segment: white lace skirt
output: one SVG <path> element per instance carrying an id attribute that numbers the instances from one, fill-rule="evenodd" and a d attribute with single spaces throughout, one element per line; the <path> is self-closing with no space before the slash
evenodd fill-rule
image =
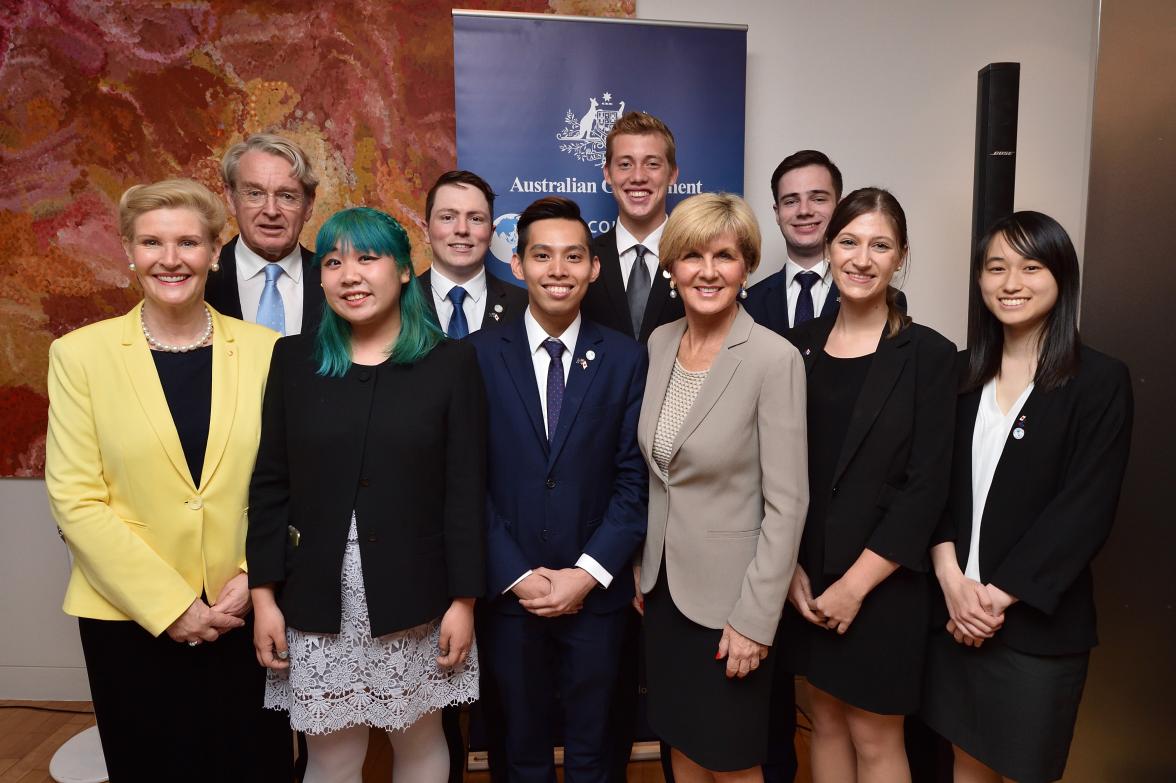
<path id="1" fill-rule="evenodd" d="M 282 672 L 268 672 L 264 705 L 268 708 L 289 711 L 292 729 L 310 734 L 325 734 L 361 724 L 394 731 L 411 725 L 424 715 L 447 705 L 477 701 L 479 693 L 476 644 L 463 664 L 444 670 L 437 663 L 441 619 L 375 639 L 371 637 L 356 525 L 353 514 L 343 563 L 341 629 L 339 634 L 316 634 L 287 628 L 290 668 Z"/>

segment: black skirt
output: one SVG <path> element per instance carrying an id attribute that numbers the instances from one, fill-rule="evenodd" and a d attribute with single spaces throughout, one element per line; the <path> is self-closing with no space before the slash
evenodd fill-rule
<path id="1" fill-rule="evenodd" d="M 957 643 L 944 631 L 933 632 L 929 643 L 922 712 L 923 720 L 940 735 L 1001 775 L 1023 783 L 1045 783 L 1061 779 L 1064 771 L 1086 677 L 1089 653 L 1061 656 L 1039 656 L 1017 651 L 1000 642 L 999 634 L 975 649 Z"/>
<path id="2" fill-rule="evenodd" d="M 725 677 L 726 660 L 715 660 L 723 631 L 703 627 L 686 618 L 675 605 L 665 584 L 664 562 L 657 584 L 645 598 L 644 628 L 646 645 L 647 705 L 649 726 L 656 735 L 696 763 L 711 771 L 735 771 L 760 766 L 764 761 L 768 744 L 769 705 L 773 672 L 778 654 L 776 645 L 757 670 L 742 679 Z"/>

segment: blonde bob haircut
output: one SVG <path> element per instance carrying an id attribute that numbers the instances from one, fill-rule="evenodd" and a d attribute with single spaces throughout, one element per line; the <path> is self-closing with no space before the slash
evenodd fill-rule
<path id="1" fill-rule="evenodd" d="M 221 200 L 206 187 L 191 179 L 170 179 L 147 185 L 135 185 L 125 191 L 119 200 L 119 224 L 120 236 L 127 241 L 133 241 L 135 222 L 143 214 L 159 209 L 187 208 L 195 211 L 201 218 L 210 241 L 216 241 L 227 221 L 225 208 Z"/>
<path id="2" fill-rule="evenodd" d="M 291 176 L 299 181 L 307 197 L 314 198 L 319 180 L 304 150 L 295 142 L 285 137 L 270 133 L 256 133 L 229 148 L 224 155 L 221 162 L 221 173 L 223 182 L 228 189 L 235 190 L 237 182 L 237 173 L 240 160 L 247 152 L 256 151 L 278 156 L 288 161 L 291 167 Z"/>
<path id="3" fill-rule="evenodd" d="M 695 195 L 683 201 L 671 212 L 659 244 L 659 265 L 667 272 L 674 262 L 682 259 L 689 251 L 702 249 L 717 238 L 727 234 L 733 235 L 750 275 L 759 265 L 761 249 L 761 235 L 756 218 L 745 200 L 738 196 L 726 193 Z"/>

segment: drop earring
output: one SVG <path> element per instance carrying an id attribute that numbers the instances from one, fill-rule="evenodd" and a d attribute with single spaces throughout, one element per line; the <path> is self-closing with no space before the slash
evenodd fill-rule
<path id="1" fill-rule="evenodd" d="M 677 299 L 678 295 L 675 284 L 671 281 L 669 285 L 670 290 L 669 291 L 669 297 Z"/>
<path id="2" fill-rule="evenodd" d="M 738 295 L 740 300 L 746 300 L 748 296 L 747 290 L 745 286 L 741 285 L 739 294 Z"/>

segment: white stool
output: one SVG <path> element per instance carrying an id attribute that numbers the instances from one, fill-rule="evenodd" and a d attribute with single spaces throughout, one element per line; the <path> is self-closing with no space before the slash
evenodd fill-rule
<path id="1" fill-rule="evenodd" d="M 97 727 L 93 726 L 72 737 L 58 749 L 50 761 L 49 772 L 52 779 L 58 783 L 105 783 L 108 779 L 107 770 Z"/>

